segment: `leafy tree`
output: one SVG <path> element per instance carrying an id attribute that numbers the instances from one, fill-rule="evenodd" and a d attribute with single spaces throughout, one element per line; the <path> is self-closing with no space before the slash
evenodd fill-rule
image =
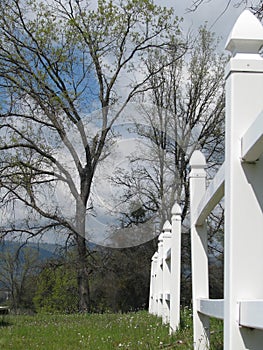
<path id="1" fill-rule="evenodd" d="M 149 262 L 154 251 L 154 242 L 151 241 L 137 247 L 132 247 L 124 249 L 120 249 L 102 248 L 98 250 L 99 257 L 99 266 L 94 271 L 91 277 L 91 298 L 94 311 L 104 312 L 108 310 L 115 312 L 122 312 L 135 311 L 139 309 L 144 309 L 148 307 L 149 287 L 150 279 L 149 266 Z"/>
<path id="2" fill-rule="evenodd" d="M 24 233 L 35 236 L 49 232 L 59 232 L 71 237 L 75 242 L 78 255 L 78 276 L 79 311 L 89 310 L 90 305 L 88 255 L 85 237 L 89 235 L 85 216 L 91 213 L 92 206 L 91 195 L 91 188 L 98 163 L 105 158 L 110 150 L 111 128 L 125 106 L 138 94 L 152 88 L 149 80 L 179 58 L 184 47 L 179 36 L 178 21 L 172 10 L 157 6 L 150 0 L 128 0 L 116 2 L 99 0 L 95 9 L 90 8 L 87 1 L 69 0 L 53 0 L 45 3 L 34 0 L 3 0 L 0 4 L 0 93 L 1 97 L 0 140 L 1 162 L 0 170 L 1 198 L 1 210 L 4 214 L 1 225 L 2 234 Z M 170 58 L 150 71 L 145 69 L 146 60 L 153 50 Z M 84 116 L 96 107 L 102 108 L 100 112 L 84 120 Z M 108 107 L 118 101 L 121 107 L 111 114 Z M 123 86 L 124 77 L 130 81 Z"/>
<path id="3" fill-rule="evenodd" d="M 78 311 L 78 293 L 76 268 L 70 264 L 66 264 L 61 262 L 55 262 L 49 261 L 42 269 L 37 279 L 37 286 L 34 298 L 34 304 L 37 312 L 49 312 L 53 313 L 55 312 L 70 313 Z"/>

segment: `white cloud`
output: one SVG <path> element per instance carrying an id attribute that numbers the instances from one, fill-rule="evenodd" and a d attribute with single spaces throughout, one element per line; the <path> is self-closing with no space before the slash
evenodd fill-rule
<path id="1" fill-rule="evenodd" d="M 244 4 L 237 6 L 238 1 L 232 0 L 227 7 L 228 1 L 226 0 L 211 0 L 205 1 L 200 5 L 196 11 L 192 12 L 186 10 L 191 7 L 193 0 L 155 0 L 156 4 L 169 7 L 175 7 L 175 12 L 178 17 L 183 17 L 184 21 L 182 27 L 185 32 L 191 31 L 196 32 L 199 26 L 207 22 L 209 29 L 222 39 L 219 49 L 223 50 L 229 34 L 239 15 L 244 10 L 245 6 Z M 251 1 L 251 4 L 258 2 L 256 1 Z"/>

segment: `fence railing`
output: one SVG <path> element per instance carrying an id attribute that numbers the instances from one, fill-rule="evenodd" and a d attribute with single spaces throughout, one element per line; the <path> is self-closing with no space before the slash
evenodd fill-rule
<path id="1" fill-rule="evenodd" d="M 262 350 L 263 344 L 263 179 L 263 59 L 258 52 L 263 44 L 263 26 L 247 9 L 239 17 L 228 39 L 226 48 L 233 54 L 226 68 L 226 104 L 225 161 L 209 186 L 206 188 L 205 156 L 199 151 L 195 151 L 191 157 L 190 188 L 191 251 L 192 269 L 192 289 L 194 349 L 209 349 L 209 320 L 211 316 L 224 320 L 224 350 L 241 350 L 245 349 Z M 170 226 L 167 222 L 159 239 L 158 252 L 153 256 L 149 311 L 162 317 L 164 322 L 170 322 L 171 330 L 176 330 L 180 322 L 179 316 L 180 302 L 179 296 L 180 284 L 180 239 L 176 242 L 175 237 L 180 237 L 180 209 L 176 203 L 172 213 L 172 227 L 170 235 Z M 206 218 L 223 197 L 225 210 L 224 229 L 224 300 L 209 299 L 209 283 Z"/>

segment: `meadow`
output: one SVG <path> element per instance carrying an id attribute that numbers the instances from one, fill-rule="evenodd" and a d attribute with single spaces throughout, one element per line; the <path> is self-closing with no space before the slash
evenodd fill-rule
<path id="1" fill-rule="evenodd" d="M 169 333 L 169 329 L 167 325 L 163 325 L 160 318 L 149 314 L 145 311 L 134 312 L 125 314 L 113 314 L 109 313 L 99 314 L 51 315 L 43 314 L 39 314 L 31 316 L 25 315 L 9 315 L 4 317 L 0 323 L 0 350 L 75 350 L 84 349 L 93 350 L 130 349 L 134 350 L 181 349 L 181 350 L 192 349 L 192 334 L 191 311 L 185 308 L 182 312 L 182 320 L 180 330 L 170 337 Z M 213 325 L 212 340 L 212 350 L 222 350 L 222 325 L 218 322 Z"/>

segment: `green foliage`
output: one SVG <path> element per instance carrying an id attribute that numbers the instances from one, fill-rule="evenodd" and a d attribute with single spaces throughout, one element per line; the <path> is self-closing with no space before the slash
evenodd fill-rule
<path id="1" fill-rule="evenodd" d="M 49 266 L 45 267 L 39 275 L 37 282 L 37 289 L 36 293 L 34 297 L 34 303 L 35 307 L 38 312 L 46 312 L 50 313 L 59 312 L 67 313 L 76 312 L 78 309 L 78 294 L 76 272 L 69 268 L 62 265 L 57 267 Z"/>
<path id="2" fill-rule="evenodd" d="M 101 267 L 94 270 L 90 279 L 90 285 L 91 299 L 93 310 L 100 312 L 104 312 L 108 310 L 112 312 L 123 312 L 134 311 L 140 309 L 144 309 L 148 307 L 149 284 L 150 270 L 150 261 L 155 249 L 154 241 L 152 241 L 138 247 L 123 249 L 108 249 L 104 248 L 96 258 L 97 264 Z"/>

